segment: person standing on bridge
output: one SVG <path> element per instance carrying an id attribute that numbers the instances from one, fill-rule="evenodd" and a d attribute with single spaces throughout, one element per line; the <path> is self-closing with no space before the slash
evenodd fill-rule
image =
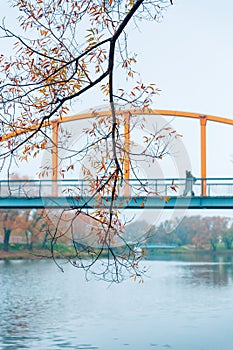
<path id="1" fill-rule="evenodd" d="M 196 178 L 192 175 L 191 171 L 186 170 L 186 177 L 185 188 L 183 194 L 183 196 L 187 196 L 187 195 L 190 191 L 191 196 L 194 196 L 195 194 L 193 190 L 193 185 L 196 181 Z"/>

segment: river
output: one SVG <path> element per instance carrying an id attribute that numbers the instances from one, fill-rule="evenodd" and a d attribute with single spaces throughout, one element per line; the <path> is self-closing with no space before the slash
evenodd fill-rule
<path id="1" fill-rule="evenodd" d="M 61 272 L 52 261 L 47 260 L 35 261 L 31 260 L 23 261 L 0 261 L 0 289 L 1 293 L 0 314 L 0 350 L 19 349 L 42 350 L 81 349 L 120 350 L 124 349 L 139 350 L 153 349 L 158 350 L 233 350 L 233 333 L 232 329 L 233 313 L 233 263 L 232 257 L 221 257 L 214 260 L 210 257 L 198 258 L 191 262 L 189 258 L 178 260 L 167 256 L 167 260 L 147 261 L 148 270 L 144 285 L 128 280 L 118 285 L 110 285 L 102 281 L 86 281 L 82 273 L 68 264 L 64 265 L 65 273 Z"/>

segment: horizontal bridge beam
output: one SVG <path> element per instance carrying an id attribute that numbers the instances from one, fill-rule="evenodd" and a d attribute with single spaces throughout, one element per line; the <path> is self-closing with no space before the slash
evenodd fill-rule
<path id="1" fill-rule="evenodd" d="M 179 197 L 173 196 L 168 199 L 167 197 L 142 197 L 119 197 L 114 203 L 113 207 L 116 209 L 132 209 L 136 210 L 149 209 L 233 209 L 233 197 L 225 197 L 221 196 L 215 197 L 204 197 L 200 196 L 194 197 Z M 0 197 L 0 209 L 15 209 L 19 208 L 30 209 L 34 208 L 39 209 L 47 208 L 56 209 L 62 208 L 65 209 L 86 209 L 109 208 L 111 201 L 110 197 L 103 197 L 97 200 L 90 197 L 33 197 L 29 198 L 25 197 Z"/>

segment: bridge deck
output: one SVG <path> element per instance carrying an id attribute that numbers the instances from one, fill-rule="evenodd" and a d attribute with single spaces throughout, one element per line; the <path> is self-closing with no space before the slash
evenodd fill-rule
<path id="1" fill-rule="evenodd" d="M 177 209 L 233 209 L 233 196 L 223 197 L 224 196 L 212 197 L 207 196 L 205 197 L 200 196 L 194 197 L 182 197 L 172 196 L 168 201 L 166 197 L 143 197 L 137 198 L 123 197 L 119 197 L 114 204 L 114 208 L 123 209 Z M 84 208 L 88 209 L 101 208 L 109 208 L 110 204 L 110 198 L 106 197 L 96 200 L 89 197 L 56 197 L 48 196 L 46 197 L 2 197 L 0 199 L 0 208 L 4 209 L 25 208 L 38 208 L 36 209 L 45 208 L 70 208 L 77 209 Z"/>
<path id="2" fill-rule="evenodd" d="M 119 190 L 119 197 L 114 203 L 114 208 L 125 209 L 185 209 L 233 209 L 233 178 L 199 178 L 192 185 L 192 189 L 188 194 L 193 191 L 196 193 L 194 197 L 183 196 L 187 179 L 173 178 L 168 179 L 135 179 L 125 180 L 117 185 Z M 103 190 L 98 195 L 94 195 L 102 185 L 100 184 L 95 188 L 93 188 L 93 183 L 87 180 L 60 180 L 56 181 L 46 180 L 0 180 L 0 208 L 105 208 L 109 208 L 111 201 L 109 193 L 106 196 Z M 207 196 L 201 196 L 201 186 L 204 181 L 207 188 Z M 124 185 L 128 185 L 130 196 L 124 197 Z"/>

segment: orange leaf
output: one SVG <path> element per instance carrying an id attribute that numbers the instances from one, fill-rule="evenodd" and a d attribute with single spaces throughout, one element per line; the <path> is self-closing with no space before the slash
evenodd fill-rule
<path id="1" fill-rule="evenodd" d="M 171 197 L 167 196 L 164 197 L 164 202 L 167 203 L 169 201 Z"/>

